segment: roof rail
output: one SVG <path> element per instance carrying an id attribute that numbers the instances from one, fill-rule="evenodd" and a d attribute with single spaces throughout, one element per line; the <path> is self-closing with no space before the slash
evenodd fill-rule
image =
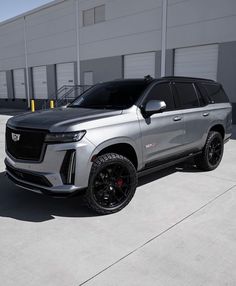
<path id="1" fill-rule="evenodd" d="M 215 82 L 215 81 L 211 79 L 201 78 L 195 77 L 179 76 L 164 76 L 166 77 L 162 77 L 162 79 L 179 79 L 194 80 L 199 80 L 204 81 Z"/>

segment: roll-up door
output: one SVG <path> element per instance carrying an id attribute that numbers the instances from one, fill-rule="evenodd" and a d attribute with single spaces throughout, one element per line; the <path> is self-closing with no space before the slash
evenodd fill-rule
<path id="1" fill-rule="evenodd" d="M 6 72 L 2 71 L 0 73 L 0 98 L 8 98 L 7 85 Z"/>
<path id="2" fill-rule="evenodd" d="M 218 45 L 214 44 L 215 45 L 210 45 L 200 46 L 185 48 L 175 49 L 175 57 L 174 72 L 175 76 L 183 76 L 198 77 L 211 79 L 216 80 L 217 78 L 217 74 L 218 52 Z"/>
<path id="3" fill-rule="evenodd" d="M 149 52 L 147 53 L 142 53 L 138 54 L 126 55 L 124 57 L 124 77 L 127 78 L 142 78 L 147 75 L 149 75 L 153 77 L 155 77 L 155 52 Z"/>
<path id="4" fill-rule="evenodd" d="M 33 80 L 34 98 L 37 99 L 46 99 L 48 98 L 47 83 L 47 77 L 46 66 L 41 66 L 39 67 L 34 67 L 33 70 Z"/>
<path id="5" fill-rule="evenodd" d="M 14 88 L 14 92 L 15 98 L 20 99 L 25 99 L 26 97 L 25 80 L 25 73 L 24 69 L 17 69 L 13 71 Z"/>

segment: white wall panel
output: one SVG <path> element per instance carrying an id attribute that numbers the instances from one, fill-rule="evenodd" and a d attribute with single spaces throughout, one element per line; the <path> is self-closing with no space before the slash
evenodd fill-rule
<path id="1" fill-rule="evenodd" d="M 153 50 L 157 50 L 160 49 L 158 39 L 161 35 L 160 31 L 152 31 L 150 32 L 140 33 L 126 36 L 121 38 L 115 38 L 102 41 L 98 41 L 84 45 L 81 45 L 80 50 L 80 55 L 81 60 L 88 59 L 92 59 L 100 57 L 110 57 L 118 55 L 122 55 L 136 53 L 145 52 Z"/>
<path id="2" fill-rule="evenodd" d="M 35 53 L 31 54 L 28 55 L 28 59 L 30 64 L 30 66 L 38 66 L 42 64 L 47 64 L 45 65 L 54 64 L 60 61 L 60 60 L 63 61 L 68 62 L 75 61 L 76 55 L 76 50 L 75 46 L 70 47 L 59 48 L 43 51 L 38 52 L 37 55 L 37 57 Z"/>
<path id="3" fill-rule="evenodd" d="M 170 49 L 175 48 L 208 44 L 232 41 L 236 41 L 236 29 L 234 28 L 236 25 L 236 1 L 232 0 L 197 0 L 199 1 L 192 0 L 187 1 L 182 1 L 173 4 L 169 1 L 168 14 L 167 46 Z"/>
<path id="4" fill-rule="evenodd" d="M 75 1 L 65 1 L 26 17 L 27 45 L 29 58 L 29 66 L 53 64 L 60 62 L 72 61 L 76 61 L 76 28 L 75 5 Z"/>
<path id="5" fill-rule="evenodd" d="M 24 62 L 25 58 L 24 51 L 24 38 L 23 23 L 23 19 L 18 19 L 16 21 L 0 25 L 0 70 L 2 69 L 7 70 L 20 67 L 24 67 Z"/>

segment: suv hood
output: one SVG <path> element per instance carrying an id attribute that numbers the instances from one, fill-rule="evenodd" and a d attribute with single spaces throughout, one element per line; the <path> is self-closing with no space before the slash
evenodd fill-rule
<path id="1" fill-rule="evenodd" d="M 122 110 L 109 110 L 78 108 L 58 108 L 54 109 L 40 111 L 36 111 L 35 113 L 29 112 L 13 117 L 8 120 L 8 125 L 17 128 L 26 128 L 35 129 L 48 130 L 52 132 L 64 132 L 67 128 L 71 128 L 72 125 L 75 125 L 89 121 L 118 115 L 122 113 Z"/>

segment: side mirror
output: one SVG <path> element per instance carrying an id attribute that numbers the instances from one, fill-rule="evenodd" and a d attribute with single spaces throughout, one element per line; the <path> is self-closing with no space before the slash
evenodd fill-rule
<path id="1" fill-rule="evenodd" d="M 148 116 L 150 116 L 157 113 L 164 111 L 166 108 L 166 103 L 163 101 L 155 100 L 151 100 L 147 102 L 145 107 L 143 109 L 144 114 Z"/>

